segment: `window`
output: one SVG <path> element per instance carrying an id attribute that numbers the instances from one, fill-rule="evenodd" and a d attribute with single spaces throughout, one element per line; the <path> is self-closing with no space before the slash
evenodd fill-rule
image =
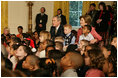
<path id="1" fill-rule="evenodd" d="M 69 1 L 70 6 L 69 7 L 69 22 L 75 30 L 77 27 L 77 29 L 80 28 L 80 22 L 79 18 L 82 14 L 82 9 L 83 3 L 82 5 L 83 1 Z"/>

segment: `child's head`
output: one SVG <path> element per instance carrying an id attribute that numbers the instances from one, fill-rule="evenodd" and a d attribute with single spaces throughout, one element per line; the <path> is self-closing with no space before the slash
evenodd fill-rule
<path id="1" fill-rule="evenodd" d="M 19 60 L 21 60 L 28 55 L 32 54 L 30 47 L 29 47 L 25 45 L 21 45 L 16 51 L 15 55 L 17 56 Z"/>
<path id="2" fill-rule="evenodd" d="M 85 46 L 89 45 L 90 42 L 86 40 L 81 40 L 79 45 L 78 45 L 81 50 L 83 46 Z"/>
<path id="3" fill-rule="evenodd" d="M 67 34 L 71 33 L 72 27 L 70 24 L 66 24 L 65 26 L 64 24 L 64 33 Z"/>
<path id="4" fill-rule="evenodd" d="M 58 50 L 51 50 L 50 52 L 49 50 L 48 57 L 49 58 L 53 58 L 55 60 L 61 60 L 61 59 L 64 55 L 64 53 Z"/>
<path id="5" fill-rule="evenodd" d="M 56 41 L 55 44 L 55 49 L 58 50 L 63 51 L 63 43 L 58 41 Z"/>
<path id="6" fill-rule="evenodd" d="M 55 50 L 55 47 L 52 45 L 48 45 L 50 46 L 47 46 L 45 50 L 46 50 L 46 57 L 48 57 L 48 55 L 49 51 L 54 50 Z"/>
<path id="7" fill-rule="evenodd" d="M 35 71 L 35 70 L 39 69 L 39 58 L 37 56 L 33 55 L 28 55 L 30 56 L 27 56 L 25 61 L 23 61 L 22 67 L 25 69 L 27 69 L 31 71 Z"/>
<path id="8" fill-rule="evenodd" d="M 68 52 L 65 56 L 61 58 L 61 63 L 60 63 L 63 69 L 70 69 L 74 68 L 75 69 L 79 67 L 83 64 L 83 58 L 79 53 L 73 52 Z"/>
<path id="9" fill-rule="evenodd" d="M 101 69 L 102 71 L 103 67 L 104 63 L 105 63 L 105 59 L 103 54 L 101 50 L 99 49 L 100 50 L 94 49 L 89 50 L 87 51 L 88 55 L 88 56 L 90 59 L 90 66 L 93 68 Z"/>
<path id="10" fill-rule="evenodd" d="M 40 58 L 39 67 L 44 70 L 46 70 L 50 73 L 49 74 L 53 75 L 54 71 L 57 75 L 56 71 L 57 73 L 57 67 L 56 63 L 54 59 L 46 58 Z"/>
<path id="11" fill-rule="evenodd" d="M 48 31 L 44 31 L 44 30 L 40 32 L 40 38 L 39 36 L 40 42 L 43 42 L 47 39 L 51 39 L 51 35 Z"/>
<path id="12" fill-rule="evenodd" d="M 59 36 L 55 38 L 55 42 L 58 41 L 63 43 L 64 41 L 63 37 L 61 36 Z"/>
<path id="13" fill-rule="evenodd" d="M 33 34 L 35 39 L 39 39 L 39 34 L 36 30 Z"/>
<path id="14" fill-rule="evenodd" d="M 18 26 L 18 28 L 17 28 L 19 33 L 22 34 L 23 32 L 23 27 L 22 26 Z"/>
<path id="15" fill-rule="evenodd" d="M 92 32 L 91 31 L 91 26 L 89 25 L 85 25 L 82 30 L 83 35 L 84 34 Z"/>
<path id="16" fill-rule="evenodd" d="M 11 48 L 13 44 L 21 44 L 21 39 L 17 37 L 13 37 L 12 39 L 11 37 L 10 46 Z"/>
<path id="17" fill-rule="evenodd" d="M 4 35 L 10 34 L 8 33 L 10 32 L 8 28 L 9 27 L 5 27 L 4 30 Z"/>
<path id="18" fill-rule="evenodd" d="M 90 44 L 86 46 L 85 49 L 85 57 L 88 57 L 88 55 L 87 51 L 90 50 L 94 49 L 99 50 L 100 50 L 100 47 L 96 44 Z"/>
<path id="19" fill-rule="evenodd" d="M 111 43 L 111 45 L 115 46 L 117 50 L 117 37 L 114 37 Z"/>
<path id="20" fill-rule="evenodd" d="M 48 39 L 46 39 L 43 43 L 42 48 L 45 50 L 47 46 L 54 45 L 53 41 L 52 41 Z"/>
<path id="21" fill-rule="evenodd" d="M 107 59 L 111 53 L 111 50 L 112 46 L 110 45 L 105 46 L 101 47 L 101 49 L 103 53 L 105 58 Z"/>

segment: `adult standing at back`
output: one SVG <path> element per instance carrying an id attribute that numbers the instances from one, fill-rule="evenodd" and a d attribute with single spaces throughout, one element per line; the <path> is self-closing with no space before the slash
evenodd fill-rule
<path id="1" fill-rule="evenodd" d="M 91 3 L 88 11 L 86 14 L 91 16 L 92 20 L 91 24 L 92 24 L 93 27 L 94 25 L 94 19 L 97 12 L 95 3 Z"/>
<path id="2" fill-rule="evenodd" d="M 36 19 L 36 25 L 35 30 L 39 33 L 41 32 L 39 31 L 46 30 L 46 26 L 48 18 L 48 15 L 45 14 L 45 10 L 46 12 L 45 7 L 41 7 L 40 12 L 42 13 L 37 14 Z"/>
<path id="3" fill-rule="evenodd" d="M 104 2 L 100 2 L 99 4 L 99 8 L 100 10 L 96 13 L 95 20 L 95 25 L 96 31 L 104 38 L 102 39 L 106 39 L 106 36 L 108 28 L 108 21 L 110 20 L 110 16 L 108 11 L 106 10 L 106 6 Z"/>
<path id="4" fill-rule="evenodd" d="M 57 12 L 57 16 L 60 16 L 61 20 L 61 24 L 63 25 L 67 24 L 66 18 L 67 17 L 62 14 L 62 10 L 60 9 L 58 9 Z"/>

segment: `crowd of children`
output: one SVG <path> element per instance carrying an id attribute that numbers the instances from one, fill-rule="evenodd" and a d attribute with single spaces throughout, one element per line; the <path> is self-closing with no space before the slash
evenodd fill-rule
<path id="1" fill-rule="evenodd" d="M 117 75 L 117 36 L 114 36 L 111 41 L 108 42 L 110 43 L 105 44 L 103 39 L 102 38 L 95 30 L 95 28 L 90 25 L 91 19 L 90 15 L 85 15 L 80 17 L 80 23 L 81 27 L 82 28 L 78 29 L 78 34 L 76 31 L 72 30 L 72 26 L 69 24 L 60 27 L 63 27 L 63 33 L 61 30 L 61 34 L 65 35 L 63 36 L 56 36 L 53 34 L 54 37 L 51 37 L 53 32 L 50 33 L 50 32 L 43 30 L 39 33 L 40 32 L 36 31 L 32 34 L 27 33 L 23 33 L 23 28 L 22 26 L 18 26 L 18 30 L 19 34 L 18 35 L 12 34 L 10 33 L 8 28 L 4 28 L 4 32 L 1 36 L 1 76 L 4 77 L 116 77 Z M 61 19 L 57 16 L 52 19 L 57 19 Z M 55 27 L 50 28 L 55 30 Z"/>

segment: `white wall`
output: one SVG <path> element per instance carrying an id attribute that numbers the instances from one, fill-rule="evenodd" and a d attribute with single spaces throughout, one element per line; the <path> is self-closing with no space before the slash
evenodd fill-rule
<path id="1" fill-rule="evenodd" d="M 19 25 L 23 26 L 24 30 L 24 32 L 26 32 L 28 28 L 27 27 L 28 19 L 27 21 L 28 17 L 28 8 L 25 1 L 9 1 L 8 4 L 8 26 L 10 29 L 10 33 L 14 34 L 18 34 L 17 28 Z"/>
<path id="2" fill-rule="evenodd" d="M 22 31 L 27 32 L 28 30 L 28 9 L 27 2 L 25 1 L 9 1 L 8 4 L 8 26 L 10 29 L 10 33 L 13 34 L 18 34 L 17 28 L 19 25 L 23 26 L 24 30 Z M 46 9 L 46 13 L 48 16 L 47 29 L 49 32 L 50 28 L 51 24 L 52 26 L 51 22 L 52 24 L 53 10 L 53 1 L 35 1 L 33 2 L 34 4 L 32 10 L 32 19 L 33 27 L 32 31 L 36 30 L 35 29 L 35 23 L 36 13 L 37 15 L 40 11 L 40 8 L 43 7 L 47 8 Z"/>

